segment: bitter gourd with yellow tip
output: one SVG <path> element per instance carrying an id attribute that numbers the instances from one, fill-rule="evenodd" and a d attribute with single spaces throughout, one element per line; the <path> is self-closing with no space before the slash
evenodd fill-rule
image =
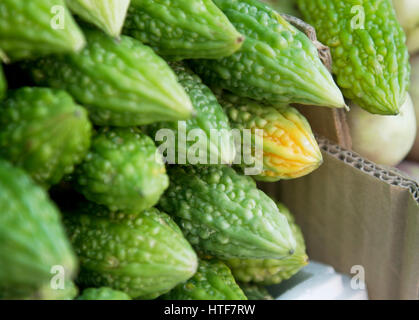
<path id="1" fill-rule="evenodd" d="M 172 63 L 171 65 L 178 77 L 180 83 L 188 94 L 196 111 L 195 117 L 184 122 L 164 122 L 153 124 L 147 127 L 147 131 L 154 140 L 161 141 L 162 152 L 167 149 L 167 159 L 169 163 L 184 164 L 209 164 L 213 163 L 218 164 L 231 164 L 235 157 L 235 145 L 228 118 L 224 111 L 218 102 L 216 97 L 206 85 L 202 83 L 201 79 L 190 70 L 180 63 Z M 168 139 L 163 142 L 164 133 L 167 135 L 173 133 L 173 141 Z M 183 144 L 179 139 L 182 134 L 186 137 Z M 166 133 L 163 130 L 171 130 Z"/>
<path id="2" fill-rule="evenodd" d="M 163 296 L 162 299 L 169 300 L 247 300 L 247 298 L 236 282 L 229 268 L 222 262 L 215 260 L 204 260 L 200 259 L 198 269 L 194 276 L 186 282 L 179 285 Z"/>
<path id="3" fill-rule="evenodd" d="M 270 285 L 277 284 L 288 279 L 298 272 L 303 267 L 308 264 L 308 260 L 303 235 L 300 228 L 295 222 L 294 218 L 286 207 L 278 202 L 278 209 L 287 219 L 297 243 L 296 249 L 293 255 L 284 259 L 276 260 L 278 259 L 230 259 L 224 262 L 231 268 L 233 274 L 237 281 L 246 283 L 251 282 L 263 285 Z"/>
<path id="4" fill-rule="evenodd" d="M 345 107 L 344 99 L 332 76 L 320 60 L 317 49 L 307 36 L 290 24 L 275 11 L 266 4 L 256 0 L 216 0 L 214 1 L 227 16 L 236 28 L 246 37 L 241 49 L 229 57 L 215 60 L 191 61 L 194 70 L 209 84 L 227 89 L 237 95 L 258 100 L 286 103 L 296 103 L 341 108 Z"/>
<path id="5" fill-rule="evenodd" d="M 93 139 L 91 148 L 84 162 L 78 166 L 74 174 L 75 186 L 88 200 L 107 206 L 111 211 L 122 210 L 134 214 L 138 213 L 155 205 L 166 188 L 169 182 L 161 155 L 150 138 L 135 128 L 109 128 L 103 127 L 98 130 Z"/>
<path id="6" fill-rule="evenodd" d="M 217 7 L 212 0 L 167 0 L 163 1 L 149 0 L 132 0 L 123 32 L 132 36 L 146 44 L 150 45 L 158 54 L 173 60 L 206 58 L 213 59 L 231 55 L 240 48 L 243 42 L 243 37 L 234 27 L 223 13 Z"/>
<path id="7" fill-rule="evenodd" d="M 220 258 L 284 258 L 293 254 L 296 243 L 286 218 L 278 210 L 277 206 L 267 195 L 257 188 L 256 184 L 252 178 L 238 174 L 231 168 L 227 166 L 174 166 L 168 169 L 170 180 L 169 188 L 159 201 L 159 206 L 166 212 L 172 215 L 189 241 L 199 253 Z"/>
<path id="8" fill-rule="evenodd" d="M 130 215 L 123 212 L 111 212 L 104 207 L 91 203 L 80 203 L 78 208 L 66 213 L 64 221 L 71 241 L 80 261 L 80 272 L 76 282 L 85 287 L 99 287 L 104 286 L 127 293 L 131 298 L 154 298 L 169 291 L 177 285 L 188 280 L 197 271 L 197 256 L 174 222 L 169 223 L 170 217 L 154 208 L 143 212 L 138 215 Z"/>
<path id="9" fill-rule="evenodd" d="M 0 159 L 0 298 L 5 299 L 23 299 L 29 297 L 41 297 L 44 289 L 48 286 L 57 274 L 61 280 L 71 281 L 77 270 L 78 266 L 77 260 L 64 231 L 59 211 L 48 197 L 44 189 L 36 185 L 28 175 L 20 169 L 12 167 L 8 162 Z M 55 271 L 54 266 L 59 266 Z"/>
<path id="10" fill-rule="evenodd" d="M 131 0 L 66 0 L 68 7 L 74 12 L 85 20 L 95 25 L 104 31 L 109 35 L 113 37 L 117 37 L 120 35 L 126 16 L 130 1 Z"/>
<path id="11" fill-rule="evenodd" d="M 0 156 L 8 160 L 14 164 L 26 170 L 36 182 L 48 187 L 57 183 L 65 176 L 73 172 L 74 166 L 82 161 L 86 155 L 90 145 L 92 127 L 85 109 L 75 103 L 71 96 L 64 91 L 46 88 L 26 87 L 9 92 L 7 99 L 0 103 Z"/>
<path id="12" fill-rule="evenodd" d="M 386 115 L 394 115 L 398 113 L 405 100 L 409 82 L 410 72 L 408 51 L 405 43 L 406 37 L 397 19 L 391 0 L 378 0 L 374 1 L 362 0 L 343 1 L 339 0 L 297 0 L 298 5 L 306 20 L 316 28 L 319 40 L 331 48 L 333 59 L 333 71 L 345 96 L 366 110 L 372 113 Z"/>
<path id="13" fill-rule="evenodd" d="M 0 38 L 1 48 L 11 60 L 20 60 L 55 53 L 72 52 L 70 51 L 78 52 L 85 46 L 85 39 L 82 32 L 75 22 L 65 4 L 65 0 L 38 0 L 34 1 L 22 0 L 2 0 L 0 3 Z"/>
<path id="14" fill-rule="evenodd" d="M 37 84 L 66 90 L 80 103 L 88 109 L 92 120 L 96 125 L 133 126 L 148 124 L 160 121 L 188 120 L 192 115 L 193 109 L 190 99 L 182 87 L 177 81 L 176 76 L 164 60 L 155 54 L 152 49 L 127 36 L 122 36 L 118 42 L 99 31 L 90 30 L 85 32 L 88 40 L 88 45 L 79 55 L 73 54 L 47 57 L 26 63 L 23 67 L 28 70 Z"/>
<path id="15" fill-rule="evenodd" d="M 85 289 L 82 293 L 77 299 L 78 300 L 132 300 L 131 297 L 124 292 L 118 290 L 114 290 L 110 288 L 106 287 L 102 287 L 100 288 L 91 288 Z"/>
<path id="16" fill-rule="evenodd" d="M 281 179 L 291 179 L 301 177 L 310 173 L 322 164 L 322 155 L 313 134 L 309 123 L 296 109 L 287 105 L 268 105 L 252 100 L 238 97 L 228 94 L 224 94 L 219 100 L 229 117 L 231 126 L 236 129 L 243 130 L 251 130 L 253 137 L 257 135 L 262 138 L 263 156 L 263 171 L 261 174 L 254 176 L 255 179 L 265 181 L 277 181 Z M 243 148 L 251 147 L 254 154 L 255 142 L 254 140 L 252 146 L 243 145 Z M 242 143 L 246 140 L 242 139 Z"/>

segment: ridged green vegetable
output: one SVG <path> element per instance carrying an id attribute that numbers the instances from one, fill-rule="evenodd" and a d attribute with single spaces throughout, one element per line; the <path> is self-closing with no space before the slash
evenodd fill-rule
<path id="1" fill-rule="evenodd" d="M 0 160 L 0 296 L 4 299 L 19 299 L 39 294 L 40 290 L 50 284 L 56 274 L 51 272 L 53 266 L 63 266 L 64 279 L 71 279 L 77 270 L 77 261 L 66 236 L 60 220 L 59 212 L 55 206 L 49 199 L 45 191 L 34 183 L 21 169 L 14 168 L 4 160 Z"/>
<path id="2" fill-rule="evenodd" d="M 126 16 L 128 8 L 130 4 L 130 0 L 66 0 L 68 7 L 74 12 L 85 20 L 95 25 L 104 31 L 109 35 L 113 37 L 117 37 L 120 35 Z"/>
<path id="3" fill-rule="evenodd" d="M 299 113 L 296 109 L 287 105 L 268 105 L 255 101 L 230 95 L 223 95 L 220 101 L 229 117 L 230 121 L 232 127 L 239 130 L 250 129 L 254 137 L 258 136 L 263 138 L 263 173 L 254 177 L 258 180 L 267 181 L 277 181 L 281 179 L 292 179 L 304 176 L 310 173 L 319 167 L 323 161 L 321 152 L 312 132 L 310 125 L 304 116 Z M 254 143 L 253 150 L 257 146 Z M 255 130 L 263 130 L 258 132 Z"/>
<path id="4" fill-rule="evenodd" d="M 174 73 L 163 59 L 157 56 L 150 48 L 143 45 L 138 41 L 123 35 L 118 42 L 99 31 L 85 31 L 89 45 L 79 54 L 46 57 L 25 65 L 29 70 L 35 82 L 39 84 L 67 90 L 75 99 L 89 109 L 91 118 L 96 125 L 133 126 L 153 123 L 159 121 L 167 121 L 186 120 L 191 117 L 193 109 L 189 98 L 179 83 Z"/>
<path id="5" fill-rule="evenodd" d="M 308 264 L 308 259 L 303 236 L 301 230 L 295 222 L 294 218 L 286 207 L 278 202 L 278 209 L 287 219 L 291 227 L 292 233 L 296 240 L 297 244 L 296 249 L 293 255 L 284 259 L 274 260 L 276 259 L 230 259 L 225 262 L 231 269 L 236 280 L 244 283 L 251 282 L 266 285 L 270 285 L 277 284 L 292 277 L 294 275 L 303 267 Z"/>
<path id="6" fill-rule="evenodd" d="M 240 48 L 243 42 L 243 38 L 236 30 L 226 17 L 215 5 L 211 0 L 167 0 L 163 1 L 147 0 L 132 0 L 123 32 L 130 35 L 151 46 L 159 54 L 168 58 L 177 60 L 186 59 L 196 59 L 200 58 L 213 59 L 231 55 Z"/>
<path id="7" fill-rule="evenodd" d="M 35 181 L 43 185 L 48 186 L 58 183 L 64 176 L 72 172 L 75 164 L 80 163 L 87 153 L 90 146 L 91 132 L 91 127 L 86 110 L 76 104 L 66 92 L 47 88 L 36 88 L 24 87 L 10 92 L 7 99 L 0 104 L 0 156 L 8 160 L 17 166 L 21 167 L 27 171 Z"/>
<path id="8" fill-rule="evenodd" d="M 405 44 L 406 38 L 402 29 L 396 18 L 395 12 L 392 6 L 391 0 L 378 0 L 374 1 L 360 0 L 345 1 L 337 0 L 297 0 L 299 7 L 308 23 L 312 24 L 316 28 L 319 40 L 331 48 L 333 59 L 333 71 L 337 78 L 337 82 L 342 89 L 345 96 L 369 112 L 384 115 L 396 115 L 404 102 L 408 88 L 410 73 L 408 49 Z"/>
<path id="9" fill-rule="evenodd" d="M 73 19 L 63 0 L 38 0 L 34 1 L 22 0 L 2 0 L 0 3 L 0 39 L 1 47 L 10 59 L 15 60 L 30 58 L 37 56 L 74 51 L 77 52 L 83 48 L 85 44 L 85 39 L 81 31 Z"/>
<path id="10" fill-rule="evenodd" d="M 53 289 L 49 283 L 43 287 L 33 294 L 24 298 L 26 300 L 73 300 L 77 296 L 79 291 L 77 287 L 73 281 L 66 281 L 63 288 L 57 288 Z"/>
<path id="11" fill-rule="evenodd" d="M 334 82 L 331 75 L 321 61 L 316 48 L 306 35 L 295 28 L 286 21 L 276 12 L 267 5 L 257 0 L 215 0 L 214 2 L 219 6 L 239 31 L 246 37 L 242 48 L 230 57 L 216 60 L 196 61 L 191 62 L 194 69 L 207 82 L 212 85 L 224 88 L 240 96 L 273 102 L 290 103 L 296 103 L 341 108 L 345 107 L 343 96 Z"/>
<path id="12" fill-rule="evenodd" d="M 172 66 L 178 77 L 180 83 L 188 94 L 196 111 L 196 116 L 185 122 L 166 122 L 153 124 L 147 128 L 147 131 L 155 141 L 159 134 L 163 134 L 166 132 L 158 130 L 171 130 L 174 134 L 174 141 L 164 141 L 162 136 L 160 138 L 164 144 L 160 147 L 170 149 L 174 159 L 168 159 L 177 164 L 211 164 L 215 161 L 215 164 L 231 164 L 235 157 L 235 145 L 228 118 L 214 95 L 208 87 L 202 83 L 200 78 L 182 64 L 177 63 L 173 63 Z M 185 139 L 185 144 L 179 142 L 179 133 L 184 133 Z M 197 154 L 197 150 L 203 153 Z"/>
<path id="13" fill-rule="evenodd" d="M 259 285 L 252 284 L 246 283 L 242 283 L 244 284 L 239 284 L 240 287 L 248 299 L 249 300 L 274 300 L 273 298 L 265 288 Z"/>
<path id="14" fill-rule="evenodd" d="M 99 128 L 93 139 L 91 148 L 85 160 L 76 170 L 74 176 L 76 189 L 82 193 L 86 198 L 99 204 L 106 205 L 112 211 L 121 210 L 134 214 L 138 213 L 155 205 L 167 187 L 169 182 L 161 155 L 157 151 L 153 141 L 139 130 L 134 128 L 105 128 Z"/>
<path id="15" fill-rule="evenodd" d="M 292 234 L 286 218 L 278 210 L 277 206 L 267 195 L 257 188 L 255 182 L 249 177 L 240 175 L 228 166 L 186 167 L 175 166 L 169 169 L 170 185 L 166 192 L 160 200 L 159 205 L 164 211 L 174 216 L 189 242 L 201 253 L 219 258 L 284 258 L 291 255 L 295 249 L 295 240 Z"/>
<path id="16" fill-rule="evenodd" d="M 78 300 L 132 300 L 131 297 L 124 292 L 116 290 L 106 287 L 102 287 L 100 288 L 91 288 L 85 289 L 82 293 L 77 299 Z"/>
<path id="17" fill-rule="evenodd" d="M 133 298 L 154 298 L 169 291 L 177 285 L 189 279 L 197 270 L 197 256 L 178 228 L 170 218 L 156 209 L 151 209 L 143 212 L 139 215 L 128 215 L 121 212 L 111 213 L 104 207 L 90 203 L 80 204 L 80 208 L 66 214 L 65 222 L 71 241 L 80 260 L 81 268 L 77 281 L 84 287 L 99 287 L 104 286 L 125 292 Z"/>
<path id="18" fill-rule="evenodd" d="M 161 298 L 167 300 L 247 300 L 246 296 L 236 282 L 228 267 L 222 262 L 215 260 L 199 260 L 199 266 L 195 275 L 186 282 L 179 285 Z"/>

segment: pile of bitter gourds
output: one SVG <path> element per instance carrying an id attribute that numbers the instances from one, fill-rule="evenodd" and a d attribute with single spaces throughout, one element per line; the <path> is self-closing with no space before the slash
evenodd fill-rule
<path id="1" fill-rule="evenodd" d="M 331 48 L 337 85 L 332 75 L 320 60 L 317 48 L 307 36 L 265 3 L 254 0 L 1 0 L 0 5 L 0 56 L 4 63 L 0 70 L 0 269 L 0 298 L 8 299 L 168 299 L 269 299 L 269 294 L 256 285 L 276 284 L 290 277 L 307 263 L 304 239 L 289 210 L 257 188 L 255 180 L 272 181 L 297 178 L 309 174 L 322 164 L 322 155 L 307 121 L 291 104 L 346 108 L 343 94 L 368 111 L 381 114 L 396 114 L 405 97 L 409 78 L 408 56 L 403 31 L 397 22 L 390 0 L 297 0 L 302 16 L 317 29 L 319 39 Z M 244 145 L 238 145 L 234 131 L 243 137 L 250 132 L 250 153 L 255 154 L 257 138 L 262 138 L 262 170 L 252 176 L 244 174 L 251 164 L 234 160 Z M 165 154 L 158 152 L 165 146 L 174 152 L 175 163 L 165 164 Z M 194 134 L 198 128 L 204 138 L 181 143 L 182 135 Z M 365 21 L 353 21 L 355 4 L 363 10 Z M 156 139 L 165 128 L 175 133 L 174 139 Z M 221 137 L 209 134 L 214 130 L 224 132 Z M 204 151 L 197 160 L 196 150 Z"/>

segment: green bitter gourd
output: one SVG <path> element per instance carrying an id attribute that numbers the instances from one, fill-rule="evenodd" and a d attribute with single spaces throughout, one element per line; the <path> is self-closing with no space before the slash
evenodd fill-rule
<path id="1" fill-rule="evenodd" d="M 131 213 L 138 213 L 155 205 L 164 191 L 168 186 L 169 181 L 163 161 L 152 140 L 136 128 L 110 128 L 104 127 L 99 129 L 93 138 L 91 148 L 84 162 L 78 166 L 74 174 L 75 186 L 86 198 L 99 204 L 106 205 L 112 211 L 121 210 Z"/>
<path id="2" fill-rule="evenodd" d="M 34 1 L 22 0 L 2 0 L 0 3 L 0 38 L 1 48 L 11 60 L 16 60 L 32 58 L 37 56 L 74 51 L 77 52 L 83 48 L 85 44 L 85 39 L 82 32 L 73 19 L 63 0 L 38 0 Z"/>
<path id="3" fill-rule="evenodd" d="M 80 272 L 76 282 L 85 287 L 99 287 L 104 286 L 127 293 L 131 298 L 154 298 L 169 291 L 177 285 L 187 280 L 195 274 L 197 267 L 197 256 L 178 228 L 168 216 L 154 208 L 143 212 L 138 215 L 131 215 L 121 212 L 111 212 L 104 207 L 91 203 L 80 203 L 79 208 L 66 213 L 64 221 L 71 241 L 80 261 Z"/>
<path id="4" fill-rule="evenodd" d="M 174 166 L 169 168 L 170 186 L 160 200 L 159 205 L 164 211 L 174 216 L 186 237 L 199 253 L 221 258 L 284 258 L 293 254 L 296 244 L 285 216 L 280 213 L 275 203 L 267 195 L 257 188 L 254 180 L 249 177 L 238 174 L 231 168 L 227 166 Z"/>
<path id="5" fill-rule="evenodd" d="M 85 20 L 95 25 L 104 31 L 109 35 L 113 37 L 117 37 L 120 35 L 126 16 L 128 8 L 130 4 L 130 0 L 66 0 L 68 7 L 74 12 Z"/>
<path id="6" fill-rule="evenodd" d="M 211 0 L 168 0 L 164 1 L 146 0 L 132 0 L 123 32 L 132 36 L 151 46 L 159 54 L 173 60 L 205 58 L 212 59 L 231 55 L 240 48 L 243 42 L 243 38 L 236 30 L 226 17 Z"/>
<path id="7" fill-rule="evenodd" d="M 148 124 L 160 121 L 188 120 L 194 111 L 188 96 L 178 82 L 174 73 L 164 60 L 157 56 L 152 49 L 129 37 L 123 36 L 117 41 L 98 31 L 88 30 L 86 34 L 88 41 L 88 46 L 79 54 L 74 54 L 46 57 L 32 62 L 26 63 L 23 67 L 29 71 L 34 81 L 38 84 L 66 90 L 79 102 L 87 108 L 95 125 L 132 126 Z"/>
<path id="8" fill-rule="evenodd" d="M 299 7 L 307 21 L 315 27 L 320 41 L 331 48 L 333 59 L 333 71 L 345 96 L 366 110 L 372 113 L 387 115 L 394 115 L 398 113 L 405 100 L 408 88 L 410 72 L 408 51 L 405 43 L 406 37 L 397 19 L 391 0 L 378 0 L 374 1 L 362 0 L 343 1 L 339 0 L 297 0 Z"/>
<path id="9" fill-rule="evenodd" d="M 326 67 L 322 64 L 316 48 L 309 38 L 290 24 L 278 13 L 265 4 L 257 0 L 214 0 L 235 26 L 246 38 L 241 49 L 229 57 L 215 60 L 191 61 L 194 70 L 208 83 L 228 90 L 240 96 L 266 101 L 286 103 L 296 103 L 341 108 L 345 107 L 343 96 Z"/>
<path id="10" fill-rule="evenodd" d="M 77 299 L 78 300 L 132 300 L 131 297 L 124 292 L 106 287 L 103 287 L 99 288 L 89 288 L 85 289 L 82 293 Z"/>
<path id="11" fill-rule="evenodd" d="M 86 110 L 76 104 L 66 92 L 47 88 L 36 88 L 24 87 L 10 92 L 6 100 L 0 103 L 0 156 L 8 160 L 17 166 L 21 167 L 27 171 L 35 181 L 45 186 L 49 186 L 58 183 L 64 176 L 72 172 L 75 165 L 81 162 L 87 153 L 90 146 L 91 132 L 91 127 Z"/>
<path id="12" fill-rule="evenodd" d="M 215 260 L 204 260 L 200 259 L 198 269 L 194 276 L 184 283 L 180 284 L 162 297 L 164 300 L 247 300 L 246 296 L 236 282 L 229 268 L 222 262 Z"/>
<path id="13" fill-rule="evenodd" d="M 277 284 L 288 279 L 294 275 L 303 267 L 308 264 L 308 259 L 303 236 L 301 230 L 295 221 L 289 210 L 283 204 L 277 203 L 279 210 L 283 215 L 287 217 L 290 226 L 297 243 L 296 249 L 293 255 L 284 259 L 276 260 L 278 259 L 230 259 L 225 262 L 231 269 L 234 276 L 238 281 L 246 283 L 251 282 L 263 285 L 270 285 Z"/>
<path id="14" fill-rule="evenodd" d="M 165 152 L 169 163 L 186 164 L 231 164 L 235 157 L 235 145 L 228 118 L 215 96 L 207 86 L 203 84 L 200 78 L 182 64 L 178 63 L 172 63 L 171 65 L 178 77 L 180 83 L 188 94 L 196 111 L 196 115 L 191 119 L 184 122 L 166 122 L 158 123 L 148 126 L 146 130 L 154 140 L 161 142 L 162 152 Z M 169 133 L 162 130 L 170 130 Z M 183 141 L 178 139 L 185 137 Z M 168 138 L 164 141 L 164 137 Z"/>

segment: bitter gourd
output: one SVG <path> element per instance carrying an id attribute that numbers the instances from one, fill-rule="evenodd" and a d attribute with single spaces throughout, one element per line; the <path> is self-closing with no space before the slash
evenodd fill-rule
<path id="1" fill-rule="evenodd" d="M 234 276 L 237 280 L 245 283 L 250 282 L 266 285 L 270 285 L 277 284 L 285 280 L 290 278 L 306 265 L 308 261 L 304 240 L 301 230 L 295 221 L 289 210 L 283 204 L 277 203 L 279 210 L 283 215 L 287 217 L 290 226 L 297 243 L 296 249 L 293 255 L 284 259 L 277 260 L 273 259 L 245 259 L 241 260 L 237 259 L 230 259 L 225 262 L 231 269 Z"/>
<path id="2" fill-rule="evenodd" d="M 133 298 L 154 298 L 169 291 L 177 285 L 189 279 L 197 270 L 197 256 L 178 228 L 173 222 L 168 222 L 171 218 L 154 208 L 143 212 L 138 215 L 129 215 L 122 212 L 111 212 L 104 207 L 91 203 L 80 204 L 80 208 L 67 213 L 64 220 L 72 243 L 80 260 L 81 268 L 77 282 L 86 287 L 98 287 L 105 286 L 125 292 Z"/>
<path id="3" fill-rule="evenodd" d="M 333 71 L 336 75 L 337 81 L 345 96 L 366 110 L 372 113 L 387 115 L 398 114 L 400 108 L 404 102 L 408 88 L 410 71 L 408 50 L 405 44 L 406 38 L 402 29 L 396 18 L 395 12 L 392 6 L 391 0 L 378 0 L 374 1 L 360 0 L 347 1 L 335 0 L 297 0 L 299 7 L 307 21 L 317 29 L 319 40 L 331 48 L 333 59 Z"/>
<path id="4" fill-rule="evenodd" d="M 131 213 L 138 213 L 155 205 L 164 191 L 168 186 L 169 181 L 161 155 L 157 151 L 153 141 L 139 130 L 134 128 L 105 128 L 99 128 L 93 139 L 91 148 L 85 160 L 76 170 L 74 174 L 75 186 L 86 198 L 97 203 L 108 206 L 112 211 L 121 210 Z"/>
<path id="5" fill-rule="evenodd" d="M 95 25 L 100 28 L 112 37 L 117 37 L 120 35 L 126 16 L 130 1 L 131 0 L 66 0 L 68 7 L 74 12 L 85 20 Z"/>
<path id="6" fill-rule="evenodd" d="M 183 164 L 221 164 L 231 164 L 235 157 L 235 145 L 228 118 L 217 100 L 215 96 L 207 86 L 203 84 L 200 78 L 182 64 L 178 63 L 170 64 L 177 75 L 180 82 L 189 96 L 196 111 L 196 116 L 185 122 L 166 122 L 153 124 L 148 127 L 147 131 L 154 140 L 162 140 L 162 152 L 167 148 L 167 159 L 170 163 Z M 160 137 L 159 134 L 171 136 L 173 140 L 168 139 L 163 143 L 163 136 Z M 184 143 L 178 139 L 184 137 Z M 166 133 L 163 130 L 171 130 Z"/>
<path id="7" fill-rule="evenodd" d="M 36 83 L 66 90 L 79 102 L 89 109 L 93 122 L 98 125 L 129 126 L 143 125 L 159 121 L 168 121 L 185 120 L 191 117 L 193 109 L 189 98 L 177 80 L 175 75 L 166 62 L 155 54 L 152 49 L 129 37 L 123 35 L 118 42 L 98 31 L 88 30 L 86 34 L 88 41 L 88 46 L 78 55 L 73 54 L 47 57 L 25 64 L 23 68 L 28 68 Z"/>
<path id="8" fill-rule="evenodd" d="M 242 283 L 244 284 L 239 284 L 240 287 L 248 299 L 249 300 L 273 300 L 273 298 L 270 294 L 266 289 L 266 288 L 259 285 L 246 283 Z"/>
<path id="9" fill-rule="evenodd" d="M 267 195 L 257 188 L 254 180 L 249 177 L 240 175 L 228 166 L 175 166 L 169 169 L 170 184 L 168 189 L 160 200 L 159 205 L 163 210 L 174 216 L 189 242 L 201 253 L 221 258 L 284 258 L 293 254 L 296 244 L 286 218 L 278 210 L 277 206 Z"/>
<path id="10" fill-rule="evenodd" d="M 226 17 L 215 5 L 211 0 L 168 0 L 164 1 L 148 0 L 132 0 L 123 32 L 130 35 L 151 46 L 159 54 L 173 60 L 205 58 L 212 59 L 231 55 L 240 48 L 243 42 L 243 38 L 236 30 Z"/>
<path id="11" fill-rule="evenodd" d="M 73 51 L 77 52 L 85 46 L 85 39 L 83 34 L 73 19 L 63 0 L 38 0 L 34 1 L 20 0 L 2 0 L 0 3 L 0 38 L 1 48 L 11 60 L 18 60 L 43 55 Z"/>
<path id="12" fill-rule="evenodd" d="M 329 72 L 320 60 L 317 49 L 305 34 L 295 28 L 286 21 L 276 12 L 267 5 L 257 0 L 215 0 L 214 2 L 219 6 L 239 31 L 246 36 L 243 46 L 239 51 L 229 57 L 215 60 L 191 61 L 194 70 L 207 82 L 212 85 L 224 88 L 240 96 L 273 102 L 306 104 L 340 108 L 345 107 L 345 103 L 342 95 Z"/>
<path id="13" fill-rule="evenodd" d="M 195 275 L 186 282 L 179 285 L 163 296 L 162 298 L 166 300 L 247 300 L 246 296 L 236 282 L 229 268 L 222 262 L 215 260 L 204 260 L 200 259 L 198 269 Z"/>
<path id="14" fill-rule="evenodd" d="M 82 293 L 77 299 L 78 300 L 132 300 L 131 297 L 124 292 L 116 290 L 107 287 L 103 287 L 101 288 L 91 288 L 85 289 Z"/>
<path id="15" fill-rule="evenodd" d="M 32 177 L 35 181 L 43 185 L 48 186 L 58 183 L 64 175 L 69 174 L 73 171 L 74 165 L 80 163 L 87 153 L 90 146 L 91 132 L 91 127 L 86 110 L 75 104 L 72 98 L 66 92 L 47 88 L 36 88 L 24 87 L 10 92 L 7 99 L 0 104 L 0 156 L 8 160 L 17 166 L 24 168 Z"/>
<path id="16" fill-rule="evenodd" d="M 50 284 L 54 276 L 53 267 L 58 265 L 61 278 L 71 280 L 77 268 L 77 261 L 68 241 L 61 223 L 59 212 L 55 206 L 49 199 L 45 191 L 34 183 L 21 169 L 15 168 L 3 160 L 0 160 L 0 288 L 0 294 L 3 299 L 18 299 L 36 295 L 41 289 Z"/>
<path id="17" fill-rule="evenodd" d="M 322 154 L 311 130 L 310 124 L 296 109 L 287 105 L 268 105 L 255 101 L 226 94 L 219 99 L 228 114 L 232 128 L 241 130 L 248 129 L 252 131 L 253 136 L 259 135 L 263 140 L 263 173 L 254 177 L 258 180 L 269 181 L 277 181 L 281 179 L 291 179 L 300 177 L 308 174 L 319 167 L 322 163 Z M 251 148 L 255 149 L 255 140 Z"/>

